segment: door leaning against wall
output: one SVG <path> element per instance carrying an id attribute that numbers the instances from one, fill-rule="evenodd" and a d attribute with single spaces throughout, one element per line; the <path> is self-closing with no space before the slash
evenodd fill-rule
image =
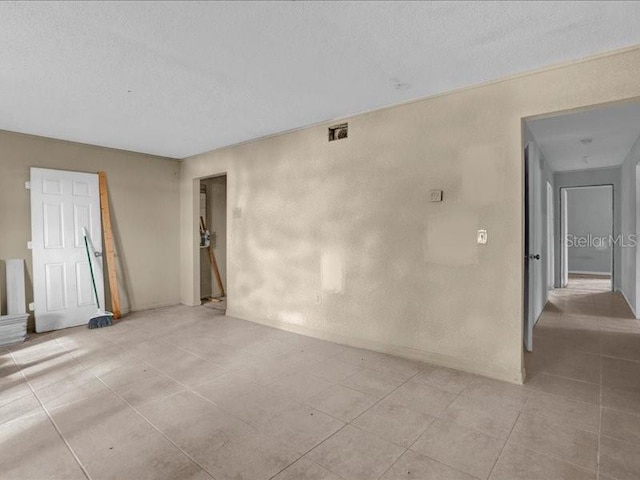
<path id="1" fill-rule="evenodd" d="M 96 308 L 82 230 L 86 228 L 89 235 L 89 244 L 100 304 L 104 306 L 104 290 L 102 256 L 102 239 L 98 174 L 36 168 L 31 168 L 30 174 L 33 275 L 36 331 L 42 332 L 86 324 Z"/>

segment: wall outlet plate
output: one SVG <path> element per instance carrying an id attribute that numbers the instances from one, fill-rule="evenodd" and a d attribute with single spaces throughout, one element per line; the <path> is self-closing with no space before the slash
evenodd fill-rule
<path id="1" fill-rule="evenodd" d="M 487 234 L 487 230 L 485 229 L 481 229 L 477 231 L 477 243 L 482 245 L 486 244 L 488 239 Z"/>
<path id="2" fill-rule="evenodd" d="M 441 202 L 443 199 L 443 191 L 441 190 L 431 190 L 430 193 L 430 202 Z"/>

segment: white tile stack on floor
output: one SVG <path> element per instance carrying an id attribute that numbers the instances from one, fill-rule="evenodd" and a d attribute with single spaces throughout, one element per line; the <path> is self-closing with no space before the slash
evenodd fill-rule
<path id="1" fill-rule="evenodd" d="M 21 315 L 8 315 L 0 316 L 0 345 L 8 345 L 24 341 L 26 337 L 28 313 Z"/>
<path id="2" fill-rule="evenodd" d="M 25 290 L 24 263 L 23 259 L 11 259 L 6 261 L 7 310 L 8 315 L 0 315 L 0 345 L 7 345 L 24 341 L 27 331 L 27 321 L 29 316 L 26 312 L 25 307 Z"/>
<path id="3" fill-rule="evenodd" d="M 323 341 L 216 314 L 213 309 L 180 306 L 134 313 L 110 328 L 91 330 L 81 327 L 39 335 L 0 353 L 0 478 L 38 478 L 77 479 L 134 478 L 138 480 L 392 480 L 637 480 L 640 476 L 640 325 L 633 319 L 620 296 L 609 292 L 563 290 L 556 292 L 534 332 L 535 353 L 527 355 L 528 384 L 516 385 Z"/>

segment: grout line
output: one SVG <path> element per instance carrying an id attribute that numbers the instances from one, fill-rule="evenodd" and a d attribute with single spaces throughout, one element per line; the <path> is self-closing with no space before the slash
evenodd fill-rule
<path id="1" fill-rule="evenodd" d="M 274 477 L 296 462 L 301 458 L 305 457 L 308 453 L 321 445 L 342 430 L 348 425 L 356 429 L 397 446 L 404 449 L 404 450 L 399 456 L 391 465 L 389 469 L 393 467 L 395 464 L 408 450 L 407 448 L 395 444 L 386 439 L 382 439 L 377 435 L 362 429 L 352 424 L 355 420 L 366 413 L 377 405 L 394 392 L 412 379 L 420 373 L 420 369 L 410 376 L 403 381 L 403 382 L 383 396 L 357 416 L 349 421 L 346 422 L 342 419 L 336 417 L 326 412 L 317 409 L 303 402 L 296 399 L 292 400 L 292 401 L 301 405 L 307 408 L 311 408 L 320 412 L 345 424 L 342 427 L 334 432 L 322 441 L 304 453 L 298 458 L 286 466 L 284 468 L 274 475 Z M 267 434 L 259 427 L 254 426 L 250 424 L 244 420 L 236 416 L 219 405 L 203 396 L 196 391 L 189 387 L 179 382 L 177 382 L 185 387 L 185 388 L 204 400 L 219 408 L 227 414 L 241 421 L 257 431 L 269 437 L 272 437 Z M 344 387 L 365 395 L 372 396 L 372 395 L 340 384 L 335 382 L 334 385 L 340 385 Z M 266 388 L 270 391 L 274 391 L 268 386 L 262 385 L 254 382 L 262 388 Z M 173 346 L 177 346 L 176 345 L 161 339 L 159 339 L 163 342 Z M 342 478 L 342 476 L 322 465 L 323 468 L 327 468 L 327 470 L 331 471 Z M 283 414 L 284 412 L 276 414 L 273 418 L 275 418 Z M 131 354 L 142 361 L 142 359 L 133 353 Z M 178 347 L 190 354 L 192 353 L 187 350 Z M 357 366 L 362 366 L 360 365 L 356 365 L 349 362 L 346 363 Z M 153 368 L 163 373 L 158 369 L 150 365 Z M 334 356 L 328 357 L 322 357 L 327 358 L 334 358 Z M 284 444 L 287 448 L 291 448 L 288 445 Z M 206 359 L 202 359 L 212 363 L 214 363 Z M 300 372 L 292 372 L 292 376 L 294 374 Z M 385 475 L 388 469 L 382 474 Z M 278 439 L 273 439 L 281 443 Z M 252 394 L 248 393 L 243 396 Z M 250 378 L 246 380 L 252 381 Z M 396 378 L 398 378 L 393 375 L 390 375 Z M 233 373 L 231 370 L 229 373 Z M 356 372 L 355 375 L 360 372 Z M 216 381 L 213 378 L 212 381 Z M 459 396 L 459 394 L 455 397 Z"/>
<path id="2" fill-rule="evenodd" d="M 506 438 L 498 456 L 495 461 L 491 469 L 487 478 L 490 479 L 495 469 L 502 457 L 508 443 L 508 442 L 512 435 L 515 428 L 519 421 L 522 411 L 520 411 L 517 416 L 516 420 L 512 426 L 510 431 Z"/>
<path id="3" fill-rule="evenodd" d="M 395 466 L 399 459 L 403 457 L 407 452 L 411 450 L 411 448 L 424 434 L 434 422 L 441 419 L 440 415 L 453 404 L 457 398 L 461 396 L 463 391 L 466 389 L 466 385 L 461 391 L 457 393 L 452 401 L 448 403 L 446 407 L 437 415 L 432 415 L 434 419 L 418 436 L 411 444 L 409 447 L 402 447 L 406 450 L 391 464 L 379 478 L 379 479 L 383 477 Z M 405 384 L 418 375 L 421 371 L 418 371 L 409 378 L 401 385 L 399 386 L 370 408 L 372 408 L 375 406 L 394 392 L 399 388 Z M 435 459 L 431 459 L 457 471 L 462 471 Z M 428 388 L 432 388 L 453 394 L 453 392 L 449 392 L 434 386 L 425 384 Z M 355 420 L 365 413 L 366 411 L 354 419 Z M 394 443 L 388 440 L 384 439 L 390 443 Z"/>
<path id="4" fill-rule="evenodd" d="M 600 477 L 600 465 L 601 449 L 602 427 L 602 422 L 603 410 L 602 403 L 603 381 L 603 372 L 604 368 L 603 365 L 603 361 L 600 364 L 600 378 L 599 401 L 599 415 L 598 436 L 597 449 L 596 464 L 597 468 L 596 473 L 596 478 L 599 479 Z"/>
<path id="5" fill-rule="evenodd" d="M 219 409 L 228 415 L 243 423 L 255 431 L 271 438 L 275 441 L 281 444 L 288 449 L 290 449 L 297 454 L 299 453 L 289 446 L 274 438 L 262 431 L 262 429 L 251 424 L 245 420 L 226 410 L 226 409 L 205 397 L 190 387 L 174 379 L 171 379 L 183 386 L 188 391 L 194 394 L 203 400 Z M 153 424 L 141 413 L 110 387 L 104 383 L 101 379 L 91 372 L 90 373 L 95 377 L 124 402 L 128 406 L 133 410 L 156 430 L 166 438 L 197 465 L 215 480 L 215 477 L 211 474 L 201 465 L 186 452 L 177 445 L 172 440 Z M 343 421 L 324 412 L 320 412 L 345 424 L 344 425 L 321 442 L 313 447 L 289 464 L 284 467 L 277 475 L 297 461 L 308 453 L 343 429 L 348 423 Z M 150 364 L 149 364 L 133 352 L 128 352 L 134 357 L 148 365 L 153 369 L 166 376 L 166 374 L 157 368 Z M 183 389 L 182 391 L 156 399 L 146 403 L 151 403 L 168 398 L 174 395 L 185 392 Z M 261 388 L 265 388 L 272 391 L 269 387 L 259 384 L 249 379 L 246 380 L 251 381 Z M 316 409 L 296 400 L 292 401 L 308 408 Z M 177 346 L 168 342 L 160 340 L 168 345 Z M 213 364 L 213 362 L 203 358 L 206 361 Z M 109 341 L 114 344 L 116 343 L 108 339 L 105 340 Z M 282 414 L 283 412 L 274 416 L 274 418 Z M 250 392 L 248 393 L 241 396 L 243 396 L 252 394 Z M 215 382 L 215 379 L 210 380 Z M 72 356 L 74 355 L 70 352 L 69 352 Z M 227 373 L 234 373 L 230 371 Z M 86 367 L 82 366 L 87 370 Z M 183 349 L 184 351 L 189 352 Z"/>
<path id="6" fill-rule="evenodd" d="M 390 443 L 396 445 L 388 440 L 380 437 L 377 435 L 362 429 L 352 424 L 355 420 L 383 401 L 383 400 L 389 396 L 395 391 L 411 380 L 420 373 L 420 369 L 407 378 L 400 384 L 389 392 L 381 397 L 369 407 L 359 414 L 358 416 L 351 420 L 346 422 L 343 419 L 337 418 L 330 414 L 320 411 L 322 413 L 340 422 L 344 423 L 343 427 L 336 431 L 317 445 L 313 447 L 308 451 L 303 454 L 293 462 L 285 467 L 285 469 L 306 455 L 312 450 L 316 448 L 343 429 L 346 425 L 350 425 L 351 427 Z M 174 379 L 172 379 L 189 391 L 211 404 L 219 408 L 227 414 L 235 418 L 244 423 L 254 430 L 271 437 L 271 436 L 262 431 L 261 427 L 256 427 L 243 420 L 214 402 L 201 395 L 190 387 Z M 127 352 L 128 354 L 142 362 L 150 368 L 155 370 L 163 376 L 169 376 L 158 368 L 148 363 L 146 360 L 135 353 L 130 351 L 125 347 L 121 347 L 118 343 L 103 335 L 101 335 L 107 342 L 111 343 Z M 160 337 L 156 337 L 150 340 L 166 344 L 180 349 L 191 355 L 196 356 L 207 362 L 227 370 L 227 369 L 205 358 L 200 357 L 185 349 L 169 342 Z M 132 406 L 111 388 L 107 385 L 104 385 L 120 398 L 131 408 L 142 417 L 164 436 L 167 437 L 163 433 L 147 420 L 142 414 L 138 412 L 136 408 Z M 397 446 L 404 449 L 403 453 L 395 460 L 389 468 L 392 468 L 395 464 L 408 450 L 407 448 L 399 445 Z M 294 403 L 297 403 L 307 408 L 317 409 L 301 401 L 293 400 Z M 271 391 L 274 391 L 268 386 L 262 385 L 250 379 L 246 379 L 253 382 L 261 388 L 265 388 Z M 157 401 L 168 398 L 171 396 L 182 392 L 178 392 L 170 395 L 153 400 L 153 401 Z M 374 396 L 364 392 L 360 392 L 349 387 L 344 386 L 342 387 L 347 388 L 369 396 Z M 335 354 L 329 357 L 322 356 L 324 359 L 335 358 Z M 434 388 L 438 390 L 443 390 L 435 386 L 427 385 L 430 388 Z M 132 327 L 139 331 L 144 331 L 144 329 L 137 327 Z M 275 415 L 274 418 L 283 414 L 284 412 Z M 69 351 L 76 361 L 78 361 L 76 357 Z M 454 400 L 462 393 L 457 393 Z M 359 366 L 349 362 L 345 362 L 352 365 Z M 282 444 L 288 448 L 290 448 L 287 444 Z M 90 372 L 94 377 L 98 376 Z M 230 369 L 228 372 L 234 374 Z M 438 416 L 434 416 L 435 419 L 439 418 Z M 276 439 L 275 439 L 279 443 L 283 443 Z M 334 385 L 339 385 L 338 383 L 334 383 Z M 68 351 L 63 345 L 61 346 Z M 83 368 L 87 369 L 83 364 Z M 210 380 L 215 382 L 215 379 Z M 181 450 L 176 444 L 176 447 Z M 251 395 L 249 393 L 244 395 Z M 173 442 L 169 438 L 169 441 Z M 449 466 L 447 465 L 450 468 L 454 468 Z M 428 427 L 424 430 L 426 431 Z M 192 458 L 188 455 L 189 458 Z M 103 383 L 100 379 L 98 379 Z M 447 392 L 450 393 L 454 392 Z"/>
<path id="7" fill-rule="evenodd" d="M 542 452 L 530 447 L 524 447 L 527 449 L 542 455 L 557 459 L 563 462 L 574 466 L 583 470 L 595 472 L 597 478 L 600 476 L 600 449 L 602 418 L 602 404 L 603 362 L 602 347 L 602 334 L 605 332 L 601 326 L 600 321 L 603 313 L 593 297 L 593 293 L 589 293 L 592 306 L 593 313 L 584 314 L 577 312 L 561 312 L 561 316 L 567 315 L 572 316 L 576 316 L 589 315 L 589 317 L 594 317 L 597 327 L 595 330 L 582 328 L 577 328 L 576 331 L 585 331 L 592 332 L 597 336 L 598 344 L 598 353 L 586 352 L 580 352 L 595 356 L 599 359 L 598 372 L 599 379 L 598 388 L 598 401 L 597 405 L 598 409 L 597 451 L 595 471 L 591 470 L 587 467 L 573 463 L 562 457 L 553 453 Z M 592 385 L 596 385 L 595 383 L 554 374 L 543 372 L 546 375 L 557 378 Z M 594 404 L 547 392 L 543 390 L 535 389 L 547 395 L 552 395 L 573 401 L 593 406 Z M 594 433 L 572 425 L 568 425 L 569 427 L 592 434 Z M 571 301 L 571 295 L 565 297 L 570 305 L 576 303 Z M 552 336 L 554 332 L 550 332 L 547 336 Z"/>
<path id="8" fill-rule="evenodd" d="M 344 476 L 333 471 L 325 467 L 316 461 L 306 456 L 306 452 L 304 455 L 297 459 L 275 474 L 268 478 L 271 480 L 278 476 L 281 473 L 304 458 L 307 461 L 312 463 L 325 470 L 326 470 L 342 480 L 348 480 Z"/>
<path id="9" fill-rule="evenodd" d="M 596 473 L 596 470 L 593 470 L 588 467 L 574 463 L 554 453 L 543 452 L 534 448 L 528 446 L 522 448 L 531 451 L 540 455 L 554 459 L 572 466 L 585 471 L 593 473 Z"/>
<path id="10" fill-rule="evenodd" d="M 601 445 L 602 431 L 602 426 L 603 408 L 602 404 L 603 392 L 604 371 L 603 352 L 603 334 L 609 333 L 602 328 L 601 323 L 602 317 L 601 312 L 598 312 L 599 343 L 600 351 L 599 349 L 600 357 L 600 374 L 599 378 L 600 382 L 600 386 L 598 394 L 599 404 L 598 433 L 596 463 L 596 479 L 599 480 L 601 475 L 600 470 Z"/>
<path id="11" fill-rule="evenodd" d="M 179 446 L 163 432 L 145 417 L 138 409 L 133 406 L 110 386 L 106 384 L 103 380 L 92 372 L 84 365 L 83 365 L 76 359 L 77 362 L 81 364 L 84 369 L 104 385 L 109 390 L 115 395 L 127 406 L 131 409 L 149 425 L 158 432 L 196 465 L 214 480 L 217 480 L 205 468 L 190 455 Z M 146 403 L 151 403 L 156 400 L 165 399 L 183 392 L 181 391 L 154 400 Z M 56 338 L 56 342 L 64 348 L 67 352 L 73 356 L 71 352 L 67 350 L 65 346 L 59 343 Z M 150 365 L 154 369 L 156 368 Z"/>
<path id="12" fill-rule="evenodd" d="M 397 390 L 403 386 L 415 377 L 421 372 L 419 371 L 412 375 L 395 388 L 383 396 L 369 407 L 365 410 L 349 421 L 348 423 L 351 424 L 370 410 L 379 404 Z M 346 388 L 351 388 L 349 387 L 343 386 Z M 351 389 L 357 391 L 359 390 Z M 359 393 L 364 393 L 363 391 Z"/>
<path id="13" fill-rule="evenodd" d="M 22 367 L 16 361 L 12 351 L 8 351 L 14 363 L 19 369 L 21 375 L 29 387 L 32 393 L 42 408 L 51 424 L 66 446 L 77 463 L 79 467 L 87 479 L 91 480 L 91 477 L 75 452 L 52 417 L 49 411 L 45 406 L 24 373 Z"/>
<path id="14" fill-rule="evenodd" d="M 322 441 L 305 452 L 298 458 L 292 462 L 287 465 L 277 473 L 270 477 L 270 480 L 277 476 L 292 465 L 298 461 L 303 458 L 313 450 L 317 448 L 343 430 L 349 424 L 345 423 L 345 424 L 326 438 L 322 440 Z M 345 478 L 343 476 L 338 474 L 329 468 L 312 460 L 313 459 L 307 459 L 319 465 L 323 468 L 335 474 L 341 478 Z"/>
<path id="15" fill-rule="evenodd" d="M 308 453 L 317 448 L 346 427 L 347 425 L 369 435 L 371 435 L 383 441 L 404 449 L 402 453 L 398 457 L 389 467 L 379 478 L 382 478 L 410 448 L 398 445 L 391 441 L 383 438 L 378 435 L 353 425 L 353 422 L 365 414 L 376 406 L 420 373 L 420 370 L 419 370 L 413 374 L 396 387 L 383 396 L 369 407 L 348 422 L 344 422 L 344 420 L 336 418 L 331 415 L 321 411 L 323 413 L 335 419 L 345 423 L 341 428 L 307 451 L 300 458 L 305 457 Z M 370 395 L 370 394 L 356 390 L 352 388 L 337 383 L 335 384 L 366 395 Z M 339 476 L 341 478 L 345 478 L 325 466 L 321 465 L 324 468 Z M 418 436 L 421 436 L 428 428 L 427 428 Z M 277 473 L 280 474 L 284 469 Z M 358 374 L 360 372 L 356 372 L 354 375 Z M 362 367 L 366 369 L 368 367 Z M 433 417 L 436 419 L 439 417 Z M 456 400 L 454 399 L 451 403 Z M 450 468 L 454 468 L 449 466 L 448 466 Z M 459 394 L 455 397 L 459 396 Z"/>
<path id="16" fill-rule="evenodd" d="M 391 464 L 379 477 L 377 477 L 378 480 L 384 477 L 397 463 L 409 450 L 408 448 L 404 447 L 404 450 Z"/>
<path id="17" fill-rule="evenodd" d="M 254 430 L 273 438 L 262 431 L 260 427 L 255 427 L 244 420 L 227 411 L 219 405 L 196 392 L 194 389 L 201 385 L 190 387 L 179 381 L 173 378 L 162 370 L 149 363 L 137 354 L 129 350 L 133 345 L 125 347 L 121 346 L 117 341 L 112 340 L 109 335 L 105 335 L 98 331 L 101 338 L 117 347 L 122 349 L 126 353 L 139 360 L 163 376 L 170 378 L 185 389 L 175 393 L 159 398 L 152 400 L 152 402 L 159 401 L 184 392 L 188 391 L 220 409 L 229 415 L 248 425 Z M 419 374 L 420 369 L 406 379 L 400 384 L 384 395 L 353 419 L 347 422 L 324 412 L 322 413 L 345 424 L 322 441 L 310 449 L 273 476 L 277 476 L 279 473 L 306 456 L 310 452 L 324 443 L 341 431 L 348 425 L 352 427 L 390 443 L 394 443 L 388 440 L 370 432 L 359 428 L 352 423 L 375 407 L 400 388 Z M 55 340 L 66 351 L 73 357 L 75 361 L 107 387 L 113 393 L 121 399 L 127 406 L 133 410 L 156 430 L 160 433 L 198 466 L 208 473 L 205 469 L 188 454 L 179 447 L 159 429 L 154 425 L 134 407 L 130 404 L 114 390 L 103 382 L 98 375 L 92 372 L 64 345 L 58 341 L 58 337 L 53 337 L 47 340 Z M 188 350 L 187 349 L 172 343 L 166 339 L 170 332 L 139 341 L 149 341 L 153 343 L 168 345 L 183 351 L 189 355 L 196 357 L 210 364 L 220 368 L 229 374 L 237 375 L 234 371 Z M 602 416 L 603 409 L 602 404 L 602 391 L 603 365 L 601 361 L 600 364 L 599 415 L 597 470 L 597 475 L 599 475 L 599 465 L 600 447 Z M 32 392 L 36 397 L 47 414 L 50 420 L 82 468 L 79 460 L 51 417 L 33 388 L 20 368 L 22 377 L 26 380 L 30 387 Z M 521 416 L 522 412 L 520 412 L 509 433 L 505 440 L 499 455 L 494 463 L 490 473 L 491 475 L 502 457 L 507 444 Z M 589 470 L 589 468 L 580 465 L 574 464 L 552 453 L 544 453 L 527 447 L 527 449 L 545 456 L 552 458 L 557 458 L 561 461 L 568 464 L 573 465 L 583 470 Z M 591 403 L 582 401 L 529 387 L 527 389 L 549 395 L 559 397 L 568 400 L 583 403 L 589 405 L 594 405 Z M 581 380 L 550 374 L 545 374 L 560 379 L 565 379 L 591 385 L 595 384 Z M 127 323 L 134 331 L 145 333 L 147 329 L 146 327 L 134 325 L 132 321 Z M 404 452 L 399 456 L 383 474 L 384 476 L 409 449 L 405 447 L 399 446 L 400 448 L 404 448 Z M 262 385 L 250 379 L 246 379 L 259 386 L 277 394 L 272 388 L 273 383 L 269 385 Z M 318 410 L 313 407 L 300 400 L 295 399 L 291 402 L 316 410 Z M 308 374 L 312 376 L 314 374 L 304 371 L 292 371 L 291 375 L 298 373 Z M 323 359 L 335 359 L 335 354 L 330 356 L 320 355 Z M 463 395 L 464 390 L 458 393 L 449 405 L 457 398 Z M 426 384 L 428 387 L 443 390 L 438 387 Z M 280 412 L 272 418 L 276 418 L 286 412 Z M 204 384 L 215 381 L 217 377 L 203 383 Z M 454 468 L 437 460 L 431 459 L 449 467 Z M 371 397 L 375 396 L 365 392 L 360 392 Z M 441 418 L 441 414 L 434 416 L 437 420 Z M 299 347 L 294 347 L 290 352 L 296 351 Z M 591 354 L 601 357 L 607 357 L 600 354 Z M 344 385 L 344 387 L 357 391 L 360 391 Z M 88 473 L 83 469 L 83 471 L 89 479 Z M 318 463 L 307 457 L 308 460 L 318 464 Z M 599 328 L 598 332 L 603 333 L 602 328 Z M 11 355 L 15 364 L 12 352 L 8 350 Z M 340 385 L 336 382 L 332 382 L 333 385 Z M 418 437 L 419 438 L 424 434 L 424 430 Z M 211 337 L 212 341 L 215 341 L 215 337 Z M 353 365 L 350 361 L 345 363 Z M 366 366 L 364 368 L 371 368 L 371 366 Z M 242 349 L 243 347 L 235 347 Z M 244 395 L 251 395 L 249 393 Z M 588 432 L 593 434 L 595 432 Z"/>

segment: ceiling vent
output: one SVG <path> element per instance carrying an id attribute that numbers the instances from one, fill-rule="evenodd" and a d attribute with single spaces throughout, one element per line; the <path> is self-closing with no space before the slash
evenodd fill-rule
<path id="1" fill-rule="evenodd" d="M 332 126 L 328 128 L 328 138 L 329 142 L 337 140 L 344 139 L 348 137 L 348 123 L 344 123 L 338 125 Z"/>

